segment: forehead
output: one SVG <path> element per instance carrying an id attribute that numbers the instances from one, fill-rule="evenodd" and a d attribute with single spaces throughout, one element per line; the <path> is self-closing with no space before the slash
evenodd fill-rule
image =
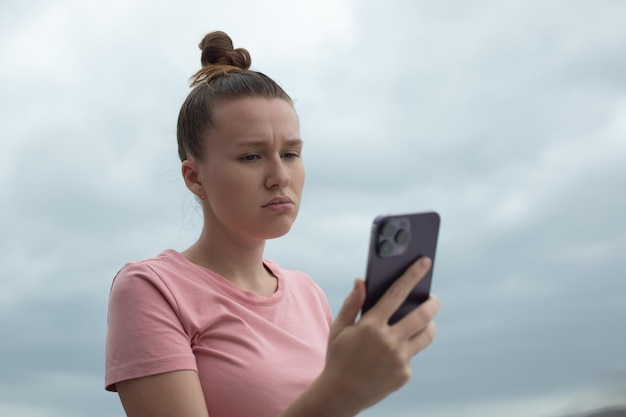
<path id="1" fill-rule="evenodd" d="M 213 121 L 214 129 L 211 136 L 221 137 L 229 141 L 248 140 L 253 139 L 257 140 L 274 138 L 299 139 L 299 123 L 296 113 L 291 104 L 282 99 L 274 98 L 270 99 L 269 98 L 246 98 L 224 101 L 216 104 L 213 110 Z"/>

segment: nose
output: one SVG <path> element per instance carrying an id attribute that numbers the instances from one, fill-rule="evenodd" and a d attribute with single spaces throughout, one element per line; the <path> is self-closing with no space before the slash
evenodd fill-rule
<path id="1" fill-rule="evenodd" d="M 285 162 L 282 158 L 278 157 L 269 164 L 268 165 L 268 171 L 266 176 L 265 185 L 268 189 L 275 187 L 282 188 L 288 186 L 290 182 L 290 174 L 288 168 L 285 164 Z"/>

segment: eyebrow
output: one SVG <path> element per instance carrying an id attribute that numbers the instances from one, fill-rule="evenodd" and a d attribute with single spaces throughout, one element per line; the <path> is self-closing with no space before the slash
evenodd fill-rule
<path id="1" fill-rule="evenodd" d="M 240 142 L 235 145 L 236 148 L 249 148 L 267 145 L 267 141 L 261 140 L 251 140 L 247 141 Z M 303 142 L 301 139 L 290 139 L 285 142 L 285 146 L 302 146 Z"/>

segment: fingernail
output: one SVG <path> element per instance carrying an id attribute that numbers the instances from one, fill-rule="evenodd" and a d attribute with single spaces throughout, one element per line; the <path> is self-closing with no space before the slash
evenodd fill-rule
<path id="1" fill-rule="evenodd" d="M 422 257 L 419 262 L 420 262 L 420 266 L 425 267 L 423 268 L 427 268 L 430 266 L 431 262 L 429 258 L 427 257 Z"/>

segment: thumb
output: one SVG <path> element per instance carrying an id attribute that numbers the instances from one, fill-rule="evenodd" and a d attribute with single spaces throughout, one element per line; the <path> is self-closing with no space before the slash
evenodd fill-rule
<path id="1" fill-rule="evenodd" d="M 337 327 L 342 328 L 354 324 L 357 316 L 365 300 L 365 289 L 363 280 L 355 279 L 354 286 L 352 292 L 348 295 L 343 304 L 333 323 L 333 327 Z"/>

